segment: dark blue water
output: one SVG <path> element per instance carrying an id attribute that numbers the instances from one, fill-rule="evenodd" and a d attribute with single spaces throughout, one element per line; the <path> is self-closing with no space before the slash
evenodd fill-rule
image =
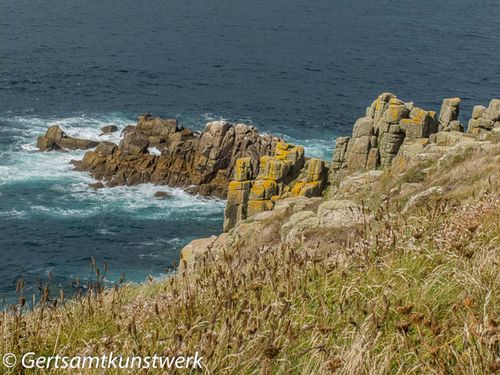
<path id="1" fill-rule="evenodd" d="M 425 108 L 437 110 L 443 97 L 458 96 L 463 97 L 463 122 L 467 120 L 472 106 L 500 96 L 499 0 L 445 0 L 399 1 L 337 0 L 185 1 L 155 0 L 146 1 L 2 0 L 0 4 L 0 251 L 0 297 L 11 298 L 17 278 L 23 276 L 30 282 L 52 271 L 60 285 L 77 276 L 87 277 L 90 257 L 110 263 L 112 281 L 123 270 L 130 280 L 141 281 L 149 274 L 158 276 L 178 258 L 179 249 L 190 239 L 221 231 L 223 202 L 202 200 L 169 188 L 171 199 L 156 202 L 152 197 L 157 188 L 148 186 L 90 191 L 85 185 L 92 181 L 88 176 L 71 171 L 67 161 L 83 154 L 37 154 L 34 139 L 49 125 L 57 122 L 72 134 L 98 138 L 98 128 L 110 122 L 125 127 L 139 112 L 178 117 L 182 124 L 199 129 L 209 118 L 241 119 L 267 131 L 288 136 L 291 140 L 305 145 L 309 155 L 330 157 L 334 136 L 349 134 L 353 122 L 379 92 L 390 91 Z"/>

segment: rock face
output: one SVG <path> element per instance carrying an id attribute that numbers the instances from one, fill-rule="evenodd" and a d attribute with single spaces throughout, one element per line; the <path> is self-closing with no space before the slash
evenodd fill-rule
<path id="1" fill-rule="evenodd" d="M 473 107 L 472 117 L 468 124 L 468 132 L 474 134 L 482 134 L 492 130 L 495 128 L 500 128 L 500 99 L 492 99 L 490 102 L 488 108 L 480 105 Z"/>
<path id="2" fill-rule="evenodd" d="M 315 159 L 305 159 L 303 147 L 293 145 L 283 142 L 279 142 L 275 144 L 274 156 L 262 156 L 259 160 L 253 160 L 249 157 L 237 159 L 232 180 L 229 185 L 225 212 L 224 231 L 230 230 L 239 221 L 263 211 L 269 211 L 273 209 L 277 200 L 289 197 L 299 196 L 308 197 L 316 197 L 321 195 L 327 184 L 328 168 L 325 160 Z"/>
<path id="3" fill-rule="evenodd" d="M 45 135 L 39 137 L 37 141 L 37 146 L 41 151 L 65 150 L 85 149 L 84 150 L 96 147 L 98 144 L 98 142 L 90 140 L 81 139 L 72 137 L 65 134 L 58 125 L 54 125 L 48 129 Z"/>
<path id="4" fill-rule="evenodd" d="M 153 183 L 179 187 L 191 187 L 191 192 L 209 196 L 225 197 L 228 189 L 228 182 L 231 178 L 237 158 L 249 158 L 252 172 L 257 173 L 257 165 L 262 156 L 271 155 L 279 138 L 268 135 L 260 135 L 255 127 L 242 124 L 233 124 L 223 121 L 209 122 L 201 133 L 195 134 L 190 130 L 179 126 L 176 119 L 165 119 L 145 114 L 138 116 L 137 126 L 129 126 L 122 132 L 123 138 L 119 145 L 104 141 L 93 151 L 87 152 L 82 161 L 73 162 L 78 170 L 87 171 L 95 178 L 106 181 L 108 186 L 125 185 L 133 185 L 143 183 Z M 159 155 L 149 153 L 151 146 L 159 150 Z"/>

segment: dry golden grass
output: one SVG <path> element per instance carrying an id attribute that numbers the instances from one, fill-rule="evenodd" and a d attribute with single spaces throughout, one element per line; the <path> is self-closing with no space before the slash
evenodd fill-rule
<path id="1" fill-rule="evenodd" d="M 394 217 L 382 209 L 378 212 L 375 225 L 360 231 L 357 240 L 348 245 L 311 248 L 288 246 L 261 249 L 252 259 L 238 257 L 238 249 L 218 261 L 206 260 L 195 272 L 175 276 L 167 280 L 140 286 L 124 285 L 112 290 L 103 290 L 100 281 L 94 284 L 91 293 L 56 307 L 54 303 L 63 297 L 51 297 L 47 291 L 40 307 L 31 312 L 22 304 L 1 316 L 2 352 L 23 353 L 30 350 L 42 355 L 61 353 L 68 355 L 115 353 L 140 355 L 157 354 L 169 355 L 202 352 L 206 373 L 217 374 L 486 374 L 500 369 L 500 198 L 490 193 L 474 204 L 451 208 L 443 203 L 414 218 Z M 61 370 L 37 373 L 66 373 Z M 97 271 L 98 280 L 102 280 L 102 273 Z M 101 373 L 89 370 L 83 373 Z"/>

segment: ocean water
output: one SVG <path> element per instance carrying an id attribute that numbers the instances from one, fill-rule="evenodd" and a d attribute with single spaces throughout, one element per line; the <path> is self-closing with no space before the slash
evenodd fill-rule
<path id="1" fill-rule="evenodd" d="M 147 111 L 157 115 L 177 117 L 181 124 L 200 130 L 208 120 L 221 118 L 253 124 L 263 131 L 278 134 L 305 146 L 307 155 L 330 159 L 335 137 L 349 134 L 354 121 L 380 92 L 389 91 L 426 109 L 438 110 L 443 97 L 460 96 L 463 100 L 461 120 L 466 123 L 474 104 L 486 104 L 492 97 L 500 97 L 499 0 L 380 1 L 356 0 L 283 0 L 229 1 L 113 0 L 95 1 L 55 0 L 36 2 L 24 0 L 4 0 L 0 1 L 0 271 L 0 300 L 13 300 L 17 279 L 23 276 L 30 291 L 37 280 L 53 274 L 55 287 L 68 287 L 76 277 L 89 278 L 90 257 L 109 264 L 108 281 L 115 281 L 123 271 L 129 281 L 143 281 L 147 276 L 162 277 L 178 260 L 180 248 L 192 239 L 221 232 L 224 201 L 189 196 L 181 190 L 148 185 L 92 191 L 86 185 L 93 181 L 88 175 L 73 171 L 68 161 L 82 157 L 83 152 L 41 153 L 36 151 L 36 137 L 52 124 L 59 124 L 70 134 L 87 138 L 117 140 L 115 136 L 99 138 L 99 127 L 111 123 L 121 127 L 133 123 L 137 114 Z M 169 191 L 171 198 L 160 201 L 152 198 L 157 190 Z"/>

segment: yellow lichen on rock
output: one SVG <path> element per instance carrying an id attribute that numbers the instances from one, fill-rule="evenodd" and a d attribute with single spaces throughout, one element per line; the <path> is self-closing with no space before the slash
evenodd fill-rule
<path id="1" fill-rule="evenodd" d="M 410 118 L 408 119 L 403 119 L 400 121 L 400 125 L 405 126 L 420 125 L 422 124 L 422 120 L 419 118 Z"/>
<path id="2" fill-rule="evenodd" d="M 302 188 L 300 192 L 300 196 L 308 197 L 312 197 L 320 195 L 323 189 L 321 181 L 315 181 L 307 183 L 302 187 Z"/>
<path id="3" fill-rule="evenodd" d="M 303 165 L 304 153 L 304 148 L 301 146 L 297 146 L 284 142 L 277 142 L 275 150 L 275 156 L 276 160 L 281 160 L 290 163 L 294 165 L 300 163 L 299 169 Z"/>
<path id="4" fill-rule="evenodd" d="M 247 211 L 247 213 L 249 217 L 263 211 L 269 211 L 273 209 L 274 207 L 274 202 L 271 200 L 252 200 L 248 202 Z"/>
<path id="5" fill-rule="evenodd" d="M 326 168 L 326 162 L 323 160 L 315 158 L 308 160 L 301 175 L 305 176 L 303 180 L 305 182 L 310 182 L 317 181 L 321 180 L 324 176 L 324 172 Z"/>
<path id="6" fill-rule="evenodd" d="M 273 180 L 278 181 L 285 177 L 290 169 L 290 165 L 284 161 L 278 160 L 274 157 L 267 156 L 263 156 L 260 160 L 260 165 L 258 179 L 265 180 Z"/>
<path id="7" fill-rule="evenodd" d="M 325 187 L 327 179 L 327 167 L 325 161 L 318 159 L 310 159 L 305 163 L 304 148 L 284 142 L 276 142 L 274 156 L 262 156 L 258 165 L 252 165 L 252 160 L 248 158 L 238 159 L 235 164 L 233 178 L 237 180 L 230 182 L 228 192 L 228 201 L 225 211 L 224 231 L 228 231 L 239 221 L 254 215 L 260 212 L 272 210 L 276 201 L 291 196 L 303 196 L 308 197 L 319 196 Z M 248 179 L 254 169 L 251 167 L 257 167 L 258 173 L 256 179 Z"/>
<path id="8" fill-rule="evenodd" d="M 279 191 L 278 184 L 273 180 L 256 180 L 251 189 L 249 199 L 252 200 L 266 200 L 270 199 L 274 195 L 280 192 Z"/>
<path id="9" fill-rule="evenodd" d="M 234 170 L 234 180 L 239 181 L 243 181 L 252 179 L 252 164 L 250 156 L 245 158 L 240 158 L 236 160 Z"/>
<path id="10" fill-rule="evenodd" d="M 303 188 L 306 183 L 301 181 L 300 181 L 296 183 L 295 184 L 292 190 L 291 191 L 291 195 L 294 196 L 299 196 L 302 188 Z"/>
<path id="11" fill-rule="evenodd" d="M 253 181 L 231 181 L 228 188 L 228 194 L 227 198 L 229 202 L 237 204 L 244 204 L 247 200 L 251 189 L 253 185 Z"/>

